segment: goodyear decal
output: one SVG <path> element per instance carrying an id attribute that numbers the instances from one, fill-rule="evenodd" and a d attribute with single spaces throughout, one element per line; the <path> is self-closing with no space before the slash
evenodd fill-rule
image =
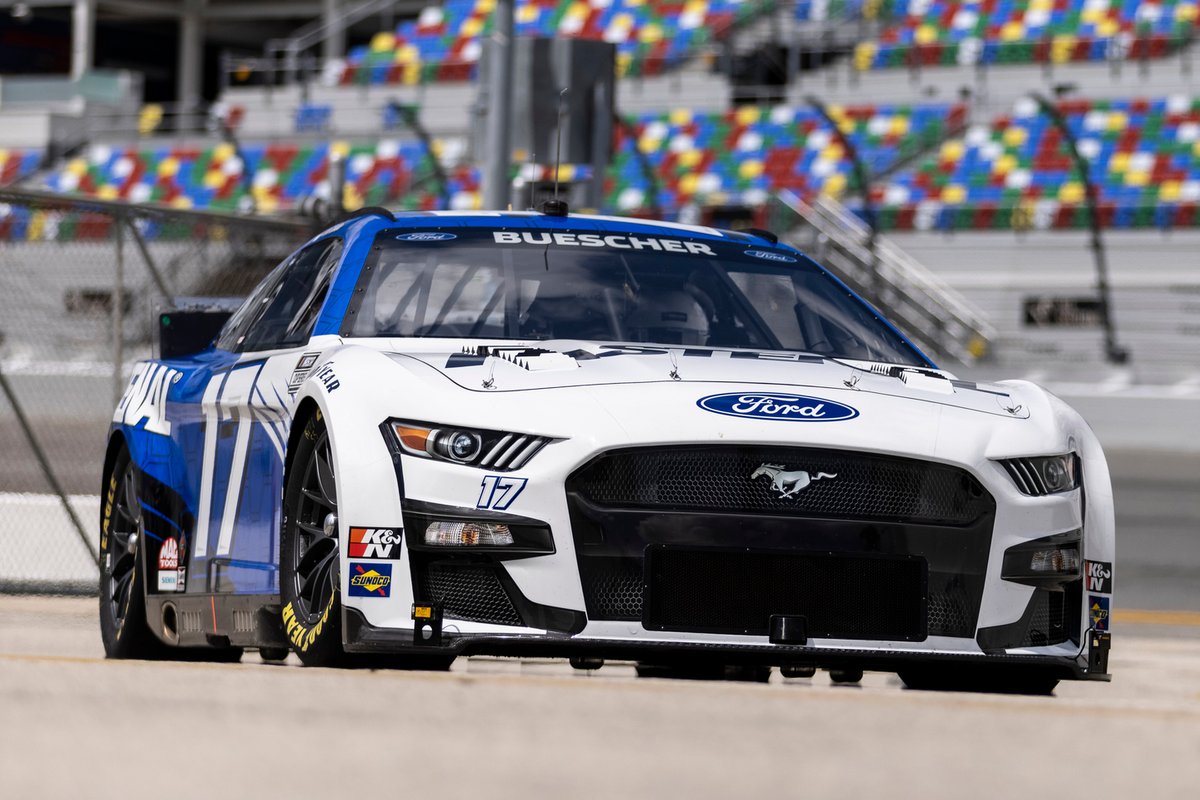
<path id="1" fill-rule="evenodd" d="M 353 597 L 389 597 L 392 579 L 392 565 L 388 563 L 363 564 L 350 561 L 349 595 Z"/>
<path id="2" fill-rule="evenodd" d="M 310 627 L 298 620 L 291 601 L 282 609 L 282 619 L 287 637 L 297 651 L 302 653 L 307 651 L 321 634 L 325 625 L 328 621 L 336 596 L 336 591 L 330 598 L 323 612 L 315 624 Z"/>

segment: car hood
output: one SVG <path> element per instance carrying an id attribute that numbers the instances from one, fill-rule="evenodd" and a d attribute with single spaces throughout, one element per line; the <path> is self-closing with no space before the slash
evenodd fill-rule
<path id="1" fill-rule="evenodd" d="M 852 406 L 855 395 L 887 396 L 1010 418 L 1027 416 L 1028 403 L 1022 404 L 1021 386 L 960 381 L 944 371 L 821 357 L 813 354 L 708 348 L 678 348 L 600 345 L 581 341 L 554 341 L 515 345 L 511 342 L 432 347 L 432 341 L 407 340 L 389 345 L 391 358 L 412 368 L 422 364 L 466 391 L 497 394 L 591 387 L 593 394 L 606 394 L 604 388 L 648 384 L 690 385 L 701 395 L 806 395 L 816 392 L 837 392 L 835 403 Z M 728 410 L 735 416 L 756 406 L 754 398 L 740 403 L 737 397 L 712 402 L 716 407 L 738 405 Z M 821 411 L 838 413 L 831 407 Z"/>

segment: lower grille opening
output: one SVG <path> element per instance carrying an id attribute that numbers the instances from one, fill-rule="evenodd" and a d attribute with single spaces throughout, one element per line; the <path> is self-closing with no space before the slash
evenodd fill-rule
<path id="1" fill-rule="evenodd" d="M 635 557 L 597 557 L 581 558 L 582 581 L 588 617 L 594 620 L 640 621 L 643 615 L 644 559 Z M 936 580 L 932 573 L 929 577 L 927 609 L 927 633 L 931 636 L 964 637 L 969 638 L 975 635 L 977 610 L 969 590 L 956 579 L 939 575 Z"/>
<path id="2" fill-rule="evenodd" d="M 1063 643 L 1072 637 L 1073 630 L 1078 627 L 1079 603 L 1071 599 L 1078 597 L 1078 592 L 1048 591 L 1040 590 L 1035 593 L 1032 614 L 1026 634 L 1018 646 L 1043 646 Z"/>
<path id="3" fill-rule="evenodd" d="M 446 562 L 431 562 L 418 572 L 418 584 L 422 601 L 442 603 L 445 616 L 473 622 L 520 626 L 525 624 L 504 588 L 496 571 L 500 567 L 489 564 Z"/>
<path id="4" fill-rule="evenodd" d="M 650 629 L 767 635 L 771 615 L 780 614 L 806 617 L 809 637 L 896 640 L 920 640 L 926 638 L 926 604 L 927 564 L 922 558 L 841 556 L 826 554 L 746 552 L 715 549 L 652 547 L 647 550 L 646 591 L 643 625 Z"/>

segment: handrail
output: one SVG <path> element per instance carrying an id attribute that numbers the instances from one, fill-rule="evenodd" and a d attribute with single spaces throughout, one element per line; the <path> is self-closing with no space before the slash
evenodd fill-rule
<path id="1" fill-rule="evenodd" d="M 877 235 L 874 254 L 870 252 L 867 226 L 838 202 L 829 198 L 819 198 L 810 204 L 786 189 L 775 197 L 776 204 L 789 212 L 790 219 L 783 220 L 779 230 L 789 239 L 807 238 L 813 243 L 814 255 L 853 289 L 865 296 L 898 324 L 923 348 L 941 357 L 948 357 L 964 364 L 972 364 L 986 355 L 990 343 L 995 337 L 995 330 L 982 311 L 886 237 Z M 872 293 L 873 280 L 877 280 L 878 291 Z"/>

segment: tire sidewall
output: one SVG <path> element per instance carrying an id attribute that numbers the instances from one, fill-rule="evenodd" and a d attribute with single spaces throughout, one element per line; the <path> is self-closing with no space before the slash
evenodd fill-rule
<path id="1" fill-rule="evenodd" d="M 126 447 L 122 446 L 113 461 L 112 467 L 104 480 L 100 518 L 99 615 L 102 640 L 107 658 L 152 658 L 159 655 L 164 647 L 147 626 L 144 590 L 144 548 L 140 531 L 128 601 L 123 618 L 118 620 L 113 611 L 109 592 L 110 564 L 116 561 L 109 556 L 109 540 L 115 517 L 115 506 L 121 477 L 131 462 L 131 457 Z"/>
<path id="2" fill-rule="evenodd" d="M 317 441 L 325 430 L 323 418 L 319 410 L 307 419 L 302 434 L 296 440 L 296 449 L 287 472 L 283 498 L 280 538 L 280 581 L 281 615 L 285 635 L 292 649 L 304 664 L 314 666 L 331 666 L 342 662 L 345 658 L 342 642 L 342 609 L 339 580 L 325 606 L 318 612 L 310 616 L 304 614 L 297 602 L 295 590 L 295 552 L 299 542 L 293 517 L 301 496 L 304 466 L 314 454 Z"/>

